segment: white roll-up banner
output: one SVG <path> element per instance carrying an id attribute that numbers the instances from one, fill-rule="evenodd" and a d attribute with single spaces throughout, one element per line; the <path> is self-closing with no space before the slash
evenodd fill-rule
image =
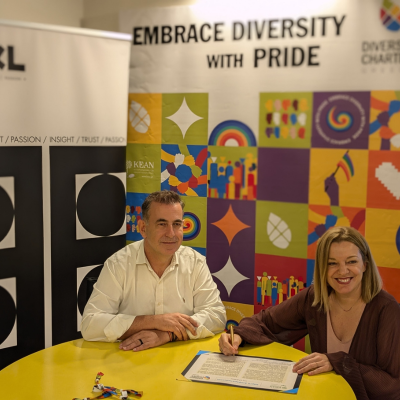
<path id="1" fill-rule="evenodd" d="M 97 277 L 104 261 L 125 244 L 125 192 L 126 182 L 125 161 L 129 55 L 130 51 L 130 35 L 0 20 L 0 332 L 0 369 L 21 357 L 46 347 L 80 337 L 79 324 L 91 277 Z"/>

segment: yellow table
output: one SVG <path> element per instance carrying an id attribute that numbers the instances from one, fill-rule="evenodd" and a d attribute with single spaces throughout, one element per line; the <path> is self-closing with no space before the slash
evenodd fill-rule
<path id="1" fill-rule="evenodd" d="M 261 399 L 294 400 L 331 399 L 351 400 L 356 398 L 350 387 L 342 377 L 331 372 L 312 377 L 304 375 L 297 395 L 184 381 L 181 373 L 200 349 L 218 352 L 218 337 L 182 342 L 169 343 L 160 347 L 139 352 L 125 352 L 118 349 L 118 343 L 87 342 L 81 339 L 68 342 L 37 352 L 14 363 L 0 371 L 0 387 L 2 387 L 2 398 L 6 400 L 16 399 L 47 400 L 70 400 L 74 398 L 93 397 L 91 392 L 97 372 L 102 371 L 104 375 L 100 382 L 107 386 L 114 386 L 118 388 L 139 390 L 144 392 L 143 399 L 178 400 L 213 399 Z M 263 347 L 247 346 L 240 348 L 240 354 L 284 359 L 296 361 L 303 357 L 305 353 L 283 345 L 275 343 Z"/>

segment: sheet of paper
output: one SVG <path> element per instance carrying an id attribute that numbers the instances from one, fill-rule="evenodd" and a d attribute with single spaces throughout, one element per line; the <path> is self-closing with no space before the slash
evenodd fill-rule
<path id="1" fill-rule="evenodd" d="M 299 387 L 302 376 L 292 372 L 292 369 L 295 362 L 283 360 L 245 356 L 225 356 L 219 353 L 203 352 L 199 352 L 188 366 L 182 373 L 184 377 L 192 381 L 208 383 L 212 383 L 249 388 L 268 390 L 291 393 L 297 393 L 297 388 Z"/>

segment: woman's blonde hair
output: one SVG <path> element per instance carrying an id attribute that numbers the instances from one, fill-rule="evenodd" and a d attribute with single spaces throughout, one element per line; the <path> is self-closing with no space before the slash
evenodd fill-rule
<path id="1" fill-rule="evenodd" d="M 364 237 L 355 229 L 350 227 L 334 227 L 325 232 L 318 242 L 316 254 L 314 273 L 314 291 L 315 295 L 314 299 L 313 306 L 317 306 L 327 312 L 329 308 L 329 296 L 333 288 L 327 283 L 327 275 L 329 254 L 330 248 L 332 243 L 349 242 L 354 244 L 359 250 L 366 267 L 361 283 L 362 289 L 361 295 L 364 302 L 368 303 L 379 293 L 382 288 L 382 281 L 376 264 L 373 258 L 368 244 Z"/>

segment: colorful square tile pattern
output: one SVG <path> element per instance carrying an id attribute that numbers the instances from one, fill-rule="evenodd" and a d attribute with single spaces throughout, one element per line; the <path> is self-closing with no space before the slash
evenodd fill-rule
<path id="1" fill-rule="evenodd" d="M 367 238 L 383 279 L 384 288 L 400 300 L 400 174 L 400 91 L 373 91 L 369 92 L 259 93 L 259 121 L 258 138 L 244 122 L 233 119 L 222 121 L 214 127 L 208 127 L 210 109 L 207 93 L 130 94 L 128 103 L 127 194 L 126 220 L 128 241 L 141 240 L 136 228 L 141 215 L 141 206 L 147 194 L 160 189 L 173 190 L 182 195 L 186 203 L 184 221 L 184 242 L 206 256 L 208 265 L 228 310 L 229 324 L 237 324 L 243 317 L 280 302 L 312 284 L 316 244 L 320 236 L 333 226 L 353 226 Z M 296 346 L 304 349 L 307 339 Z"/>

